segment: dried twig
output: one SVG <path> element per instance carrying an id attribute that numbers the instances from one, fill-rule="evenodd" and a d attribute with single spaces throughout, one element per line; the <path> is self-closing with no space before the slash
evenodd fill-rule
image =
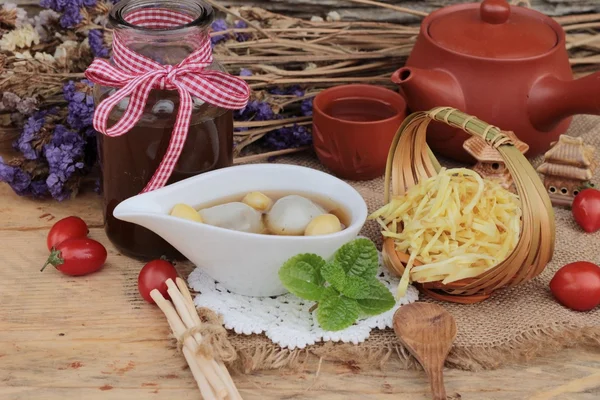
<path id="1" fill-rule="evenodd" d="M 254 162 L 264 160 L 273 157 L 292 154 L 305 151 L 311 148 L 309 146 L 305 146 L 303 147 L 286 149 L 282 150 L 274 151 L 242 157 L 239 157 L 234 160 L 234 164 L 240 164 Z"/>

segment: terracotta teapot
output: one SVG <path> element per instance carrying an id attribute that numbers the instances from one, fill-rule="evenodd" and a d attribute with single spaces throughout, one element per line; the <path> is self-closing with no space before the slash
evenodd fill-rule
<path id="1" fill-rule="evenodd" d="M 425 18 L 413 50 L 405 66 L 394 73 L 392 80 L 399 85 L 411 111 L 423 111 L 438 106 L 452 106 L 506 130 L 510 130 L 529 145 L 528 158 L 543 153 L 566 131 L 574 114 L 600 114 L 600 72 L 574 81 L 565 44 L 565 32 L 556 21 L 534 10 L 510 5 L 504 0 L 486 0 L 481 3 L 460 4 L 443 8 L 432 13 Z M 460 161 L 474 161 L 462 146 L 468 135 L 461 131 L 436 124 L 432 125 L 428 134 L 428 143 L 435 153 Z"/>

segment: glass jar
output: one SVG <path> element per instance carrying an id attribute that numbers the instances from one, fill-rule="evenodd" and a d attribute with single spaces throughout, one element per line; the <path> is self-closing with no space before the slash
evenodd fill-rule
<path id="1" fill-rule="evenodd" d="M 99 158 L 102 175 L 101 186 L 103 194 L 105 229 L 108 237 L 118 250 L 128 256 L 143 259 L 151 259 L 163 256 L 173 259 L 183 259 L 182 255 L 158 235 L 143 227 L 116 219 L 112 212 L 120 202 L 141 192 L 147 185 L 165 155 L 176 120 L 179 103 L 179 93 L 175 91 L 152 89 L 141 118 L 132 129 L 123 135 L 114 138 L 98 133 Z M 214 18 L 213 9 L 201 0 L 123 0 L 112 8 L 109 18 L 111 27 L 122 43 L 132 50 L 165 65 L 176 65 L 199 47 L 202 40 L 207 40 L 208 30 Z M 233 118 L 232 111 L 205 103 L 194 97 L 194 105 L 188 134 L 180 157 L 167 184 L 175 182 L 198 174 L 232 165 L 233 133 Z M 189 16 L 192 22 L 174 27 L 157 29 L 133 25 L 128 22 L 128 15 L 145 8 L 167 9 Z M 128 104 L 127 97 L 114 108 L 109 117 L 109 127 L 122 118 Z M 96 85 L 94 96 L 97 105 L 117 89 Z M 216 61 L 206 69 L 224 70 Z"/>

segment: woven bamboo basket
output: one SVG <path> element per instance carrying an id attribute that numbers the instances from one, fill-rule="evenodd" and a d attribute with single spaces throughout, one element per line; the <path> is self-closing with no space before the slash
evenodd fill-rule
<path id="1" fill-rule="evenodd" d="M 504 261 L 475 278 L 465 279 L 444 285 L 440 282 L 416 283 L 419 289 L 435 299 L 466 304 L 479 302 L 486 299 L 495 291 L 502 288 L 511 287 L 530 280 L 541 273 L 551 259 L 554 251 L 555 237 L 555 225 L 554 214 L 548 194 L 535 170 L 519 150 L 515 148 L 510 138 L 498 128 L 450 107 L 439 107 L 426 112 L 417 112 L 408 116 L 399 129 L 391 145 L 385 173 L 385 203 L 389 202 L 391 196 L 401 195 L 420 181 L 436 175 L 441 166 L 426 143 L 426 135 L 428 126 L 433 120 L 463 130 L 469 134 L 478 136 L 497 149 L 502 156 L 515 182 L 516 190 L 521 202 L 522 216 L 520 237 L 514 250 Z M 396 250 L 394 239 L 384 237 L 383 254 L 384 263 L 391 272 L 401 276 L 410 255 Z"/>

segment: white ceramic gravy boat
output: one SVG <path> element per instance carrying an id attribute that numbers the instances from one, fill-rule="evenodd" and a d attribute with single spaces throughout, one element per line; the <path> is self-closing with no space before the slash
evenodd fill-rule
<path id="1" fill-rule="evenodd" d="M 314 169 L 292 165 L 272 164 L 254 164 L 225 168 L 205 173 L 156 190 L 129 198 L 118 205 L 113 212 L 116 218 L 143 226 L 160 235 L 197 266 L 201 267 L 212 277 L 232 292 L 252 296 L 272 296 L 287 293 L 278 276 L 278 270 L 289 258 L 301 253 L 315 253 L 326 259 L 330 258 L 339 247 L 355 238 L 366 221 L 367 207 L 361 195 L 351 186 L 338 178 Z M 176 203 L 183 203 L 196 207 L 252 191 L 301 192 L 327 198 L 347 209 L 350 220 L 349 226 L 341 232 L 322 236 L 279 236 L 255 234 L 235 231 L 190 221 L 170 216 L 169 212 Z"/>

